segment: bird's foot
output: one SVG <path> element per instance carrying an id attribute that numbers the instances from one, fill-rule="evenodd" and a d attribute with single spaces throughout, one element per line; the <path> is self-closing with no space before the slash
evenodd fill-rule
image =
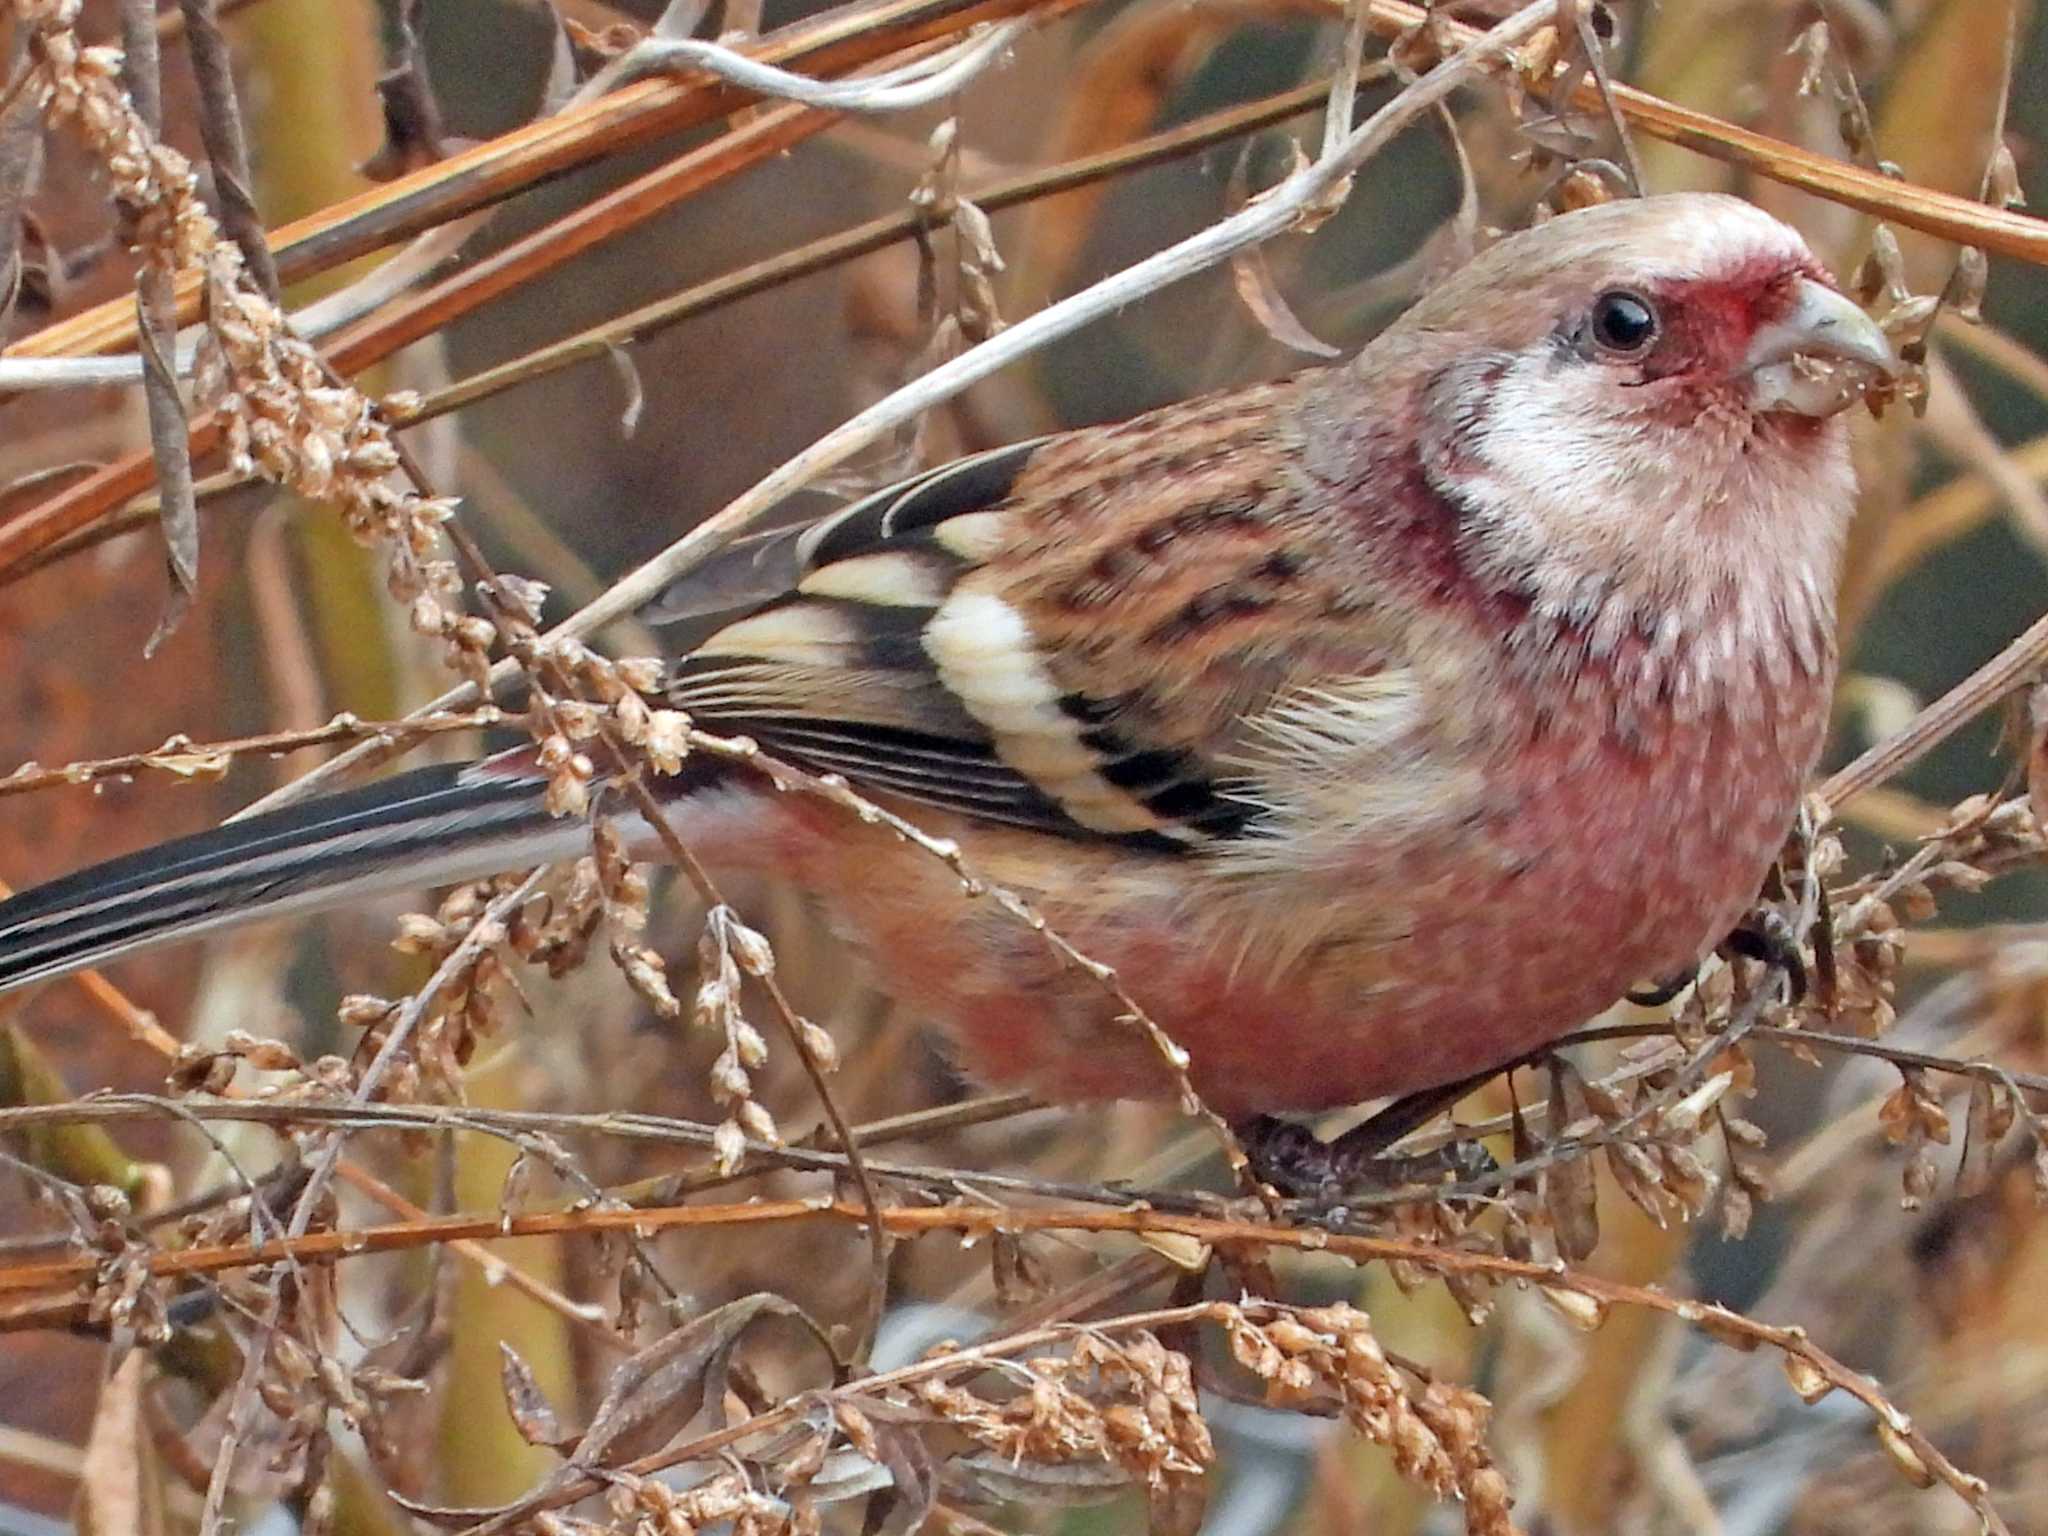
<path id="1" fill-rule="evenodd" d="M 1755 926 L 1746 924 L 1733 930 L 1724 941 L 1724 948 L 1732 954 L 1755 960 L 1785 973 L 1789 988 L 1789 1000 L 1796 1005 L 1805 999 L 1809 981 L 1799 941 L 1790 923 L 1774 910 L 1767 909 L 1754 919 Z"/>
<path id="2" fill-rule="evenodd" d="M 1391 1153 L 1391 1146 L 1461 1099 L 1484 1075 L 1400 1098 L 1340 1137 L 1325 1142 L 1304 1125 L 1262 1115 L 1237 1127 L 1255 1176 L 1287 1196 L 1329 1208 L 1366 1194 L 1381 1194 L 1418 1185 L 1438 1186 L 1464 1183 L 1494 1171 L 1498 1164 L 1480 1141 L 1456 1139 L 1418 1155 Z"/>
<path id="3" fill-rule="evenodd" d="M 1698 978 L 1698 966 L 1689 970 L 1674 974 L 1652 985 L 1631 990 L 1625 994 L 1627 1001 L 1638 1006 L 1649 1008 L 1659 1007 L 1672 1001 Z"/>
<path id="4" fill-rule="evenodd" d="M 1788 922 L 1773 910 L 1767 908 L 1727 934 L 1718 947 L 1727 954 L 1755 960 L 1786 973 L 1790 999 L 1795 1004 L 1803 1000 L 1808 990 L 1808 978 L 1799 943 Z M 1673 1000 L 1697 979 L 1697 966 L 1649 986 L 1625 993 L 1627 1001 L 1645 1007 L 1658 1007 Z"/>

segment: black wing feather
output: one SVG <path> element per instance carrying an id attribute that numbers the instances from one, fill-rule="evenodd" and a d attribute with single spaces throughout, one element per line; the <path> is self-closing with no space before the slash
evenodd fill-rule
<path id="1" fill-rule="evenodd" d="M 657 628 L 700 617 L 754 607 L 787 594 L 808 573 L 825 564 L 881 548 L 891 540 L 929 528 L 955 515 L 988 509 L 1007 496 L 1033 452 L 1046 439 L 1040 438 L 985 451 L 923 472 L 883 488 L 842 509 L 806 523 L 737 540 L 665 589 L 639 611 L 643 621 Z"/>
<path id="2" fill-rule="evenodd" d="M 948 687 L 926 643 L 926 629 L 961 576 L 980 567 L 945 532 L 953 518 L 1003 509 L 1043 439 L 979 454 L 910 478 L 807 526 L 779 531 L 735 545 L 657 600 L 647 617 L 658 624 L 705 613 L 751 586 L 764 598 L 676 665 L 671 696 L 709 729 L 752 736 L 767 750 L 814 771 L 843 774 L 853 784 L 984 820 L 1076 838 L 1173 851 L 1245 832 L 1255 811 L 1190 755 L 1121 738 L 1119 703 L 1074 694 L 1058 701 L 1077 757 L 1097 765 L 1087 814 L 1099 820 L 1102 797 L 1130 807 L 1131 828 L 1089 825 L 1056 792 L 1065 781 L 1044 782 L 1005 759 L 998 736 Z M 864 582 L 839 579 L 863 570 Z"/>

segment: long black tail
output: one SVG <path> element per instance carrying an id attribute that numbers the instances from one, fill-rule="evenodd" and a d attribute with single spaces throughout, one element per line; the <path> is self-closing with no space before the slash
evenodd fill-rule
<path id="1" fill-rule="evenodd" d="M 0 902 L 0 992 L 93 966 L 147 947 L 261 919 L 339 907 L 358 897 L 464 880 L 573 855 L 589 834 L 580 820 L 551 817 L 544 808 L 542 781 L 483 763 L 422 768 L 361 788 L 250 818 L 102 863 Z"/>

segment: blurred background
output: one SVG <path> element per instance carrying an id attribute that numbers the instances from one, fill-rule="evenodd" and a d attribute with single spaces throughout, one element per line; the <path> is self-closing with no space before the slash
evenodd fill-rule
<path id="1" fill-rule="evenodd" d="M 550 618 L 568 613 L 817 437 L 984 329 L 944 230 L 932 234 L 935 306 L 907 242 L 695 316 L 629 349 L 507 388 L 405 434 L 496 565 L 551 583 Z M 1693 1293 L 1811 1329 L 1983 1477 L 2015 1531 L 2048 1527 L 2048 1242 L 2024 1159 L 1959 1194 L 1946 1148 L 1935 1190 L 1910 1211 L 1878 1112 L 1897 1070 L 1767 1056 L 1749 1115 L 1769 1131 L 1777 1192 L 1736 1240 L 1714 1219 L 1659 1228 L 1602 1180 L 1596 1272 Z M 1034 33 L 948 107 L 840 125 L 536 276 L 359 377 L 372 392 L 433 391 L 620 314 L 901 207 L 933 167 L 932 131 L 952 116 L 962 192 L 1319 79 L 1332 65 L 1342 22 L 1306 0 L 1096 4 Z M 1405 1294 L 1383 1270 L 1275 1261 L 1287 1295 L 1365 1306 L 1387 1347 L 1492 1397 L 1492 1443 L 1530 1532 L 1904 1533 L 1975 1529 L 1953 1494 L 1913 1488 L 1841 1394 L 1806 1408 L 1772 1359 L 1729 1351 L 1654 1314 L 1621 1311 L 1587 1334 L 1529 1295 L 1503 1291 L 1483 1328 L 1434 1284 Z M 340 711 L 389 720 L 439 694 L 449 675 L 382 592 L 379 567 L 322 509 L 259 487 L 206 499 L 198 602 L 153 658 L 142 654 L 165 606 L 162 546 L 147 526 L 10 578 L 0 593 L 0 771 L 318 724 Z M 1929 408 L 1860 424 L 1867 492 L 1843 600 L 1847 667 L 1830 764 L 1894 730 L 2042 615 L 2048 542 L 2048 273 L 1994 256 L 1977 327 L 1947 313 L 1932 334 Z M 1618 79 L 1830 155 L 1889 161 L 1906 179 L 1976 197 L 2002 139 L 2024 193 L 2047 200 L 2048 40 L 2026 0 L 1696 0 L 1612 7 Z M 380 184 L 367 174 L 506 133 L 544 110 L 568 35 L 602 56 L 656 21 L 651 4 L 426 0 L 423 61 L 439 132 L 388 143 L 378 79 L 405 60 L 398 15 L 363 0 L 246 0 L 226 16 L 262 221 L 272 229 Z M 500 1342 L 513 1345 L 566 1418 L 586 1416 L 622 1349 L 474 1266 L 447 1258 L 344 1267 L 350 1358 L 396 1359 L 427 1389 L 385 1425 L 387 1445 L 338 1447 L 339 1522 L 356 1531 L 406 1529 L 380 1484 L 453 1506 L 515 1498 L 558 1459 L 522 1437 L 500 1389 Z M 1143 301 L 972 391 L 792 511 L 954 453 L 1137 410 L 1299 366 L 1218 269 Z M 354 1048 L 334 1009 L 346 993 L 402 994 L 428 967 L 390 947 L 395 903 L 124 962 L 111 977 L 182 1042 L 220 1042 L 232 1029 L 286 1041 L 305 1058 Z M 1321 134 L 1314 106 L 1285 122 L 1084 191 L 993 214 L 996 312 L 1011 320 L 1218 219 Z M 599 962 L 559 983 L 535 979 L 519 1025 L 484 1042 L 463 1083 L 474 1104 L 721 1117 L 704 1084 L 716 1043 L 660 1022 Z M 2048 910 L 2039 873 L 2021 868 L 1908 917 L 1894 1041 L 2028 1071 L 2048 1070 Z M 1348 353 L 1456 257 L 1460 159 L 1441 127 L 1422 126 L 1374 162 L 1323 228 L 1270 249 L 1272 275 L 1307 331 Z M 1327 1419 L 1218 1401 L 1209 1418 L 1220 1452 L 1203 1529 L 1218 1534 L 1458 1529 L 1460 1519 Z M 886 1367 L 1104 1273 L 1113 1299 L 1157 1305 L 1180 1272 L 1128 1240 L 1047 1239 L 1010 1267 L 943 1237 L 898 1247 L 874 1360 Z M 160 772 L 0 799 L 0 876 L 16 888 L 217 820 L 320 759 L 311 751 L 183 776 Z M 790 894 L 729 892 L 775 936 L 792 994 L 839 1042 L 839 1101 L 868 1122 L 973 1093 Z M 0 1530 L 71 1518 L 118 1358 L 102 1340 L 47 1331 L 0 1334 Z M 1211 1143 L 1169 1108 L 1032 1111 L 920 1137 L 904 1158 L 1060 1179 L 1225 1185 Z M 134 280 L 102 183 L 72 139 L 54 134 L 25 218 L 10 341 L 125 293 Z M 868 1247 L 855 1231 L 822 1227 L 650 1242 L 683 1314 L 767 1287 L 838 1323 L 863 1311 Z M 139 391 L 103 388 L 11 398 L 0 435 L 0 516 L 147 442 Z M 1967 795 L 2010 791 L 2015 754 L 1994 711 L 1852 811 L 1843 828 L 1852 871 L 1904 855 Z M 161 1088 L 167 1063 L 81 988 L 55 985 L 10 1014 L 15 1050 L 75 1091 Z M 158 1363 L 132 1438 L 149 1445 L 141 1525 L 187 1529 L 217 1438 L 201 1370 Z M 1529 126 L 1483 90 L 1456 112 L 1480 229 L 1519 225 L 1566 171 L 1557 129 Z M 1737 190 L 1796 223 L 1846 278 L 1872 250 L 1872 220 L 1638 136 L 1647 185 Z M 515 1156 L 484 1137 L 410 1145 L 386 1135 L 352 1150 L 428 1208 L 493 1210 Z M 720 132 L 721 124 L 608 155 L 508 201 L 464 247 L 465 262 L 502 248 Z M 976 1505 L 952 1527 L 1090 1533 L 1143 1528 L 1140 1494 L 1043 1486 Z M 221 1149 L 162 1123 L 117 1129 L 111 1167 L 162 1163 L 178 1197 L 219 1184 L 227 1151 L 267 1168 L 280 1154 L 260 1128 L 224 1128 Z M 494 1250 L 572 1297 L 616 1301 L 616 1262 L 587 1241 L 523 1239 Z M 1819 20 L 1868 101 L 1867 143 L 1828 90 L 1801 95 L 1799 40 Z M 606 1190 L 699 1165 L 702 1157 L 591 1138 L 575 1155 Z M 650 936 L 686 985 L 703 914 L 659 877 Z M 165 138 L 203 161 L 181 35 L 165 27 Z M 249 1468 L 243 1516 L 264 1531 L 294 1528 L 297 1466 Z M 761 1095 L 792 1137 L 819 1120 L 803 1076 L 778 1055 Z M 1956 249 L 1902 231 L 1898 278 L 1921 295 L 1950 281 Z M 0 1234 L 52 1230 L 47 1199 L 17 1179 Z M 814 1191 L 818 1181 L 770 1171 L 742 1191 Z M 362 273 L 362 263 L 292 287 L 295 304 Z M 87 4 L 82 34 L 112 40 L 113 8 Z M 1572 157 L 1619 158 L 1601 123 Z M 757 24 L 780 27 L 804 12 L 771 0 Z M 713 10 L 699 34 L 755 23 Z"/>

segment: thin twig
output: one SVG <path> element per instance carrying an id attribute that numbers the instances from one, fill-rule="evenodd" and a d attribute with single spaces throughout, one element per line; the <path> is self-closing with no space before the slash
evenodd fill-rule
<path id="1" fill-rule="evenodd" d="M 1854 1371 L 1814 1344 L 1803 1328 L 1768 1324 L 1727 1308 L 1565 1267 L 1400 1238 L 1333 1232 L 1317 1227 L 1178 1215 L 1151 1209 L 1032 1208 L 950 1205 L 884 1208 L 879 1217 L 892 1233 L 908 1237 L 937 1231 L 982 1235 L 1044 1231 L 1178 1235 L 1213 1245 L 1326 1254 L 1356 1262 L 1402 1262 L 1434 1274 L 1525 1284 L 1670 1316 L 1741 1347 L 1766 1346 L 1807 1364 L 1831 1386 L 1857 1399 L 1940 1480 L 1975 1510 L 1987 1530 L 2009 1536 L 2009 1529 L 1989 1503 L 1984 1481 L 1959 1469 L 1864 1373 Z M 148 1268 L 159 1279 L 206 1274 L 293 1259 L 306 1263 L 411 1249 L 461 1238 L 489 1241 L 524 1235 L 677 1230 L 722 1231 L 827 1220 L 860 1223 L 876 1218 L 859 1202 L 785 1200 L 618 1211 L 591 1209 L 525 1216 L 486 1215 L 316 1233 L 271 1243 L 199 1247 L 150 1255 Z M 729 1428 L 641 1458 L 613 1472 L 646 1475 L 705 1457 L 741 1438 L 788 1423 L 828 1394 L 804 1394 Z M 939 1371 L 954 1371 L 1057 1338 L 1059 1330 L 1038 1330 L 926 1359 L 851 1384 L 866 1395 Z M 81 1259 L 0 1269 L 0 1295 L 75 1286 L 91 1279 L 95 1260 Z M 0 1314 L 0 1330 L 56 1326 L 80 1312 L 83 1300 L 35 1301 Z M 521 1517 L 574 1502 L 599 1487 L 594 1477 L 562 1479 L 521 1509 Z M 1120 1318 L 1122 1326 L 1155 1327 L 1216 1317 L 1217 1302 Z"/>
<path id="2" fill-rule="evenodd" d="M 585 1336 L 612 1348 L 624 1347 L 619 1334 L 607 1323 L 603 1307 L 576 1301 L 519 1266 L 508 1264 L 489 1252 L 486 1245 L 467 1239 L 451 1244 L 451 1251 L 476 1266 L 488 1284 L 501 1282 L 576 1325 Z M 338 1165 L 338 1177 L 390 1212 L 406 1220 L 430 1220 L 432 1214 L 365 1169 L 345 1160 Z"/>
<path id="3" fill-rule="evenodd" d="M 759 98 L 695 71 L 685 76 L 644 79 L 464 150 L 280 228 L 268 240 L 283 281 L 293 283 L 493 204 L 571 170 L 729 115 Z M 1092 0 L 880 0 L 841 6 L 778 29 L 734 55 L 817 79 L 843 75 L 925 43 L 960 37 L 978 25 L 1026 15 L 1047 20 Z M 10 357 L 88 356 L 127 348 L 134 339 L 133 319 L 118 306 L 100 305 L 10 344 Z M 197 288 L 180 285 L 181 317 L 196 317 Z"/>
<path id="4" fill-rule="evenodd" d="M 1027 20 L 1013 19 L 990 29 L 985 35 L 930 52 L 884 77 L 860 77 L 827 86 L 780 70 L 753 66 L 735 51 L 707 43 L 664 43 L 664 51 L 711 49 L 727 74 L 762 81 L 763 94 L 790 99 L 812 110 L 756 115 L 731 132 L 593 200 L 444 283 L 431 294 L 391 308 L 398 295 L 382 268 L 347 305 L 330 295 L 291 317 L 294 330 L 308 339 L 324 336 L 375 306 L 374 332 L 384 337 L 377 350 L 388 352 L 450 321 L 513 285 L 574 256 L 599 240 L 628 232 L 736 166 L 760 162 L 827 128 L 844 112 L 904 110 L 953 93 L 1019 36 Z M 137 382 L 143 373 L 134 357 L 25 358 L 0 361 L 0 390 L 96 387 Z M 177 370 L 188 375 L 197 363 L 198 349 L 189 345 L 175 353 Z M 258 229 L 255 238 L 268 263 L 269 253 Z M 349 358 L 351 372 L 367 359 Z"/>
<path id="5" fill-rule="evenodd" d="M 705 1123 L 643 1113 L 500 1110 L 451 1105 L 259 1100 L 244 1097 L 171 1100 L 155 1094 L 108 1094 L 56 1104 L 20 1105 L 0 1108 L 0 1131 L 12 1132 L 55 1124 L 112 1124 L 170 1119 L 260 1124 L 281 1129 L 319 1127 L 352 1132 L 384 1130 L 488 1135 L 530 1152 L 542 1137 L 598 1136 L 630 1143 L 712 1150 L 717 1128 Z M 1133 1188 L 934 1165 L 869 1160 L 874 1178 L 915 1188 L 945 1199 L 956 1196 L 963 1181 L 1004 1196 L 1124 1206 L 1136 1201 L 1184 1213 L 1214 1212 L 1222 1205 L 1219 1197 L 1199 1191 Z M 782 1168 L 841 1176 L 850 1172 L 845 1154 L 834 1149 L 747 1142 L 746 1166 L 753 1169 Z M 852 1133 L 857 1144 L 871 1144 L 885 1138 L 864 1136 L 857 1126 Z M 694 1193 L 708 1187 L 686 1178 L 679 1192 Z M 650 1208 L 673 1202 L 642 1200 Z"/>
<path id="6" fill-rule="evenodd" d="M 225 773 L 234 758 L 247 755 L 275 757 L 318 746 L 357 741 L 408 742 L 414 739 L 520 723 L 521 717 L 491 705 L 476 710 L 389 721 L 362 721 L 344 712 L 320 726 L 304 730 L 275 732 L 198 744 L 174 735 L 155 749 L 45 768 L 31 761 L 0 778 L 0 796 L 91 784 L 108 779 L 126 779 L 145 771 L 159 771 L 181 778 L 213 778 Z"/>
<path id="7" fill-rule="evenodd" d="M 458 1256 L 480 1268 L 494 1282 L 502 1281 L 586 1330 L 615 1343 L 617 1339 L 609 1328 L 593 1325 L 594 1309 L 569 1299 L 516 1264 L 486 1251 L 481 1244 L 465 1241 L 453 1246 Z M 71 979 L 92 1001 L 124 1027 L 130 1038 L 172 1062 L 179 1058 L 182 1044 L 162 1029 L 153 1015 L 138 1007 L 95 969 L 75 973 Z M 337 1166 L 337 1175 L 395 1215 L 418 1220 L 426 1214 L 372 1174 L 344 1159 Z M 206 1117 L 193 1112 L 189 1106 L 165 1101 L 165 1114 L 186 1124 L 201 1125 Z M 242 1175 L 239 1190 L 260 1205 L 263 1197 L 259 1182 Z M 893 1121 L 876 1122 L 872 1134 L 885 1139 L 901 1133 L 902 1127 Z M 984 1112 L 999 1112 L 1005 1107 L 1001 1100 L 980 1101 Z M 5 882 L 0 882 L 0 900 L 11 894 Z M 972 1103 L 954 1108 L 970 1112 L 977 1107 Z M 234 1158 L 224 1155 L 224 1161 L 233 1168 Z"/>
<path id="8" fill-rule="evenodd" d="M 1904 728 L 1870 747 L 1825 780 L 1813 793 L 1821 812 L 1816 819 L 1825 823 L 1847 800 L 1902 773 L 1979 714 L 2032 679 L 2048 662 L 2048 616 L 2042 617 L 1958 685 L 1919 712 Z"/>
<path id="9" fill-rule="evenodd" d="M 1589 4 L 1573 4 L 1571 21 L 1588 68 L 1599 103 L 1612 129 L 1631 191 L 1637 197 L 1645 195 L 1648 189 L 1627 119 L 1615 94 L 1615 88 L 1607 62 L 1605 48 L 1595 29 Z"/>
<path id="10" fill-rule="evenodd" d="M 543 868 L 532 871 L 517 885 L 493 898 L 424 984 L 407 998 L 389 1027 L 377 1053 L 357 1079 L 351 1096 L 357 1106 L 368 1104 L 440 992 L 476 965 L 483 954 L 503 940 L 508 916 L 536 890 L 548 871 Z M 336 1172 L 345 1138 L 336 1132 L 311 1160 L 311 1173 L 293 1211 L 289 1229 L 295 1237 L 306 1233 Z"/>
<path id="11" fill-rule="evenodd" d="M 921 224 L 918 212 L 907 211 L 879 218 L 702 283 L 415 399 L 393 395 L 385 403 L 386 419 L 395 429 L 418 425 L 518 385 L 585 362 L 610 358 L 615 348 L 647 340 L 677 324 L 913 237 Z M 1208 115 L 1117 148 L 998 181 L 968 194 L 976 205 L 991 214 L 1177 158 L 1307 112 L 1327 99 L 1329 86 L 1319 82 Z M 160 500 L 148 493 L 8 571 L 0 581 L 10 581 L 155 521 Z M 510 264 L 512 246 L 470 267 L 442 288 L 448 291 L 486 280 L 489 268 Z M 255 481 L 221 472 L 197 482 L 200 503 Z M 467 301 L 459 310 L 427 293 L 409 306 L 435 315 L 440 324 L 475 307 Z M 928 224 L 951 216 L 943 208 L 923 215 Z M 0 358 L 0 377 L 20 365 Z M 413 331 L 408 325 L 402 333 L 380 331 L 394 342 Z M 653 175 L 674 176 L 681 159 Z M 720 154 L 730 154 L 732 135 L 720 141 Z M 625 202 L 629 189 L 620 189 L 614 196 Z M 522 276 L 540 269 L 527 264 Z"/>
<path id="12" fill-rule="evenodd" d="M 160 497 L 160 516 L 171 586 L 162 617 L 143 650 L 147 658 L 169 637 L 193 602 L 198 585 L 199 531 L 186 410 L 178 389 L 175 364 L 175 232 L 163 224 L 163 210 L 132 209 L 143 258 L 136 285 L 138 367 L 145 394 L 147 420 Z M 122 0 L 123 81 L 140 125 L 153 138 L 160 137 L 162 126 L 161 80 L 153 0 Z"/>
<path id="13" fill-rule="evenodd" d="M 615 347 L 642 342 L 678 323 L 914 237 L 919 230 L 950 220 L 950 208 L 890 214 L 721 276 L 475 374 L 392 411 L 392 425 L 404 427 L 430 420 L 515 386 L 583 362 L 604 359 Z M 1306 112 L 1328 97 L 1328 84 L 1311 84 L 1240 107 L 1223 110 L 1118 148 L 1009 178 L 969 192 L 969 201 L 991 214 L 1195 152 Z"/>

